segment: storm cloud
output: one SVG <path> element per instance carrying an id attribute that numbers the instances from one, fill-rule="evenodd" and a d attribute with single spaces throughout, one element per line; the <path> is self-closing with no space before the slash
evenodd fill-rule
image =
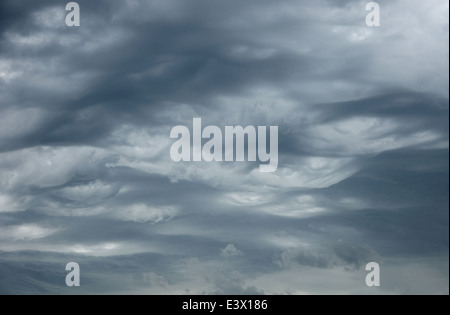
<path id="1" fill-rule="evenodd" d="M 81 27 L 68 27 L 65 23 L 65 1 L 2 0 L 0 10 L 0 294 L 92 294 L 448 294 L 449 184 L 448 0 L 381 1 L 381 27 L 367 27 L 365 1 L 174 0 L 80 1 Z M 276 173 L 260 173 L 258 163 L 226 162 L 173 162 L 170 157 L 170 128 L 179 125 L 192 126 L 192 119 L 200 116 L 205 125 L 279 126 L 279 159 Z M 81 288 L 65 287 L 65 265 L 72 260 L 81 265 Z M 368 288 L 365 283 L 365 264 L 374 261 L 381 265 L 381 288 Z"/>

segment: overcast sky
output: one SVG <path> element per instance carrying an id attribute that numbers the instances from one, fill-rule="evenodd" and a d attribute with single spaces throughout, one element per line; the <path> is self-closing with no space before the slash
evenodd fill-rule
<path id="1" fill-rule="evenodd" d="M 295 0 L 231 0 L 221 1 L 199 0 L 80 0 L 81 27 L 67 27 L 65 21 L 67 1 L 1 0 L 0 5 L 0 294 L 90 293 L 177 294 L 449 294 L 449 72 L 449 3 L 445 0 L 407 0 L 381 1 L 381 27 L 368 27 L 365 22 L 367 1 Z M 260 173 L 257 163 L 227 162 L 173 162 L 170 157 L 170 129 L 179 124 L 191 127 L 193 117 L 201 117 L 203 125 L 279 126 L 279 166 L 275 173 Z M 374 261 L 381 265 L 381 287 L 371 289 L 365 285 L 365 264 Z M 65 287 L 66 264 L 73 260 L 81 266 L 81 288 Z"/>

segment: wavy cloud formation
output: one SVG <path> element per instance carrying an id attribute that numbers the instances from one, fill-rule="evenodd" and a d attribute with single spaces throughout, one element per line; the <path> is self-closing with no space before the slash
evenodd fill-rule
<path id="1" fill-rule="evenodd" d="M 448 1 L 379 1 L 382 8 L 382 27 L 370 28 L 365 25 L 366 1 L 230 0 L 225 1 L 127 0 L 80 0 L 81 26 L 73 29 L 65 26 L 65 4 L 58 1 L 2 0 L 0 10 L 0 293 L 25 293 L 280 294 L 403 294 L 432 293 L 448 294 L 448 170 L 449 150 Z M 201 117 L 204 125 L 279 126 L 279 167 L 275 173 L 259 173 L 258 163 L 174 163 L 170 158 L 170 129 L 177 125 L 191 126 L 193 117 Z M 65 263 L 76 260 L 82 267 L 82 285 L 77 292 L 65 287 Z M 365 263 L 379 261 L 384 275 L 381 288 L 365 287 Z"/>

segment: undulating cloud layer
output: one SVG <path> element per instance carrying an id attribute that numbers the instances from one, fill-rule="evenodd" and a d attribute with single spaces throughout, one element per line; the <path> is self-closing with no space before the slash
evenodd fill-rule
<path id="1" fill-rule="evenodd" d="M 0 294 L 92 293 L 187 294 L 448 294 L 449 250 L 449 72 L 449 3 L 444 0 L 381 1 L 381 27 L 366 27 L 366 1 L 234 0 L 220 1 L 198 0 L 80 0 L 81 27 L 66 27 L 65 1 L 1 0 L 0 5 Z M 279 165 L 275 173 L 260 173 L 258 163 L 226 162 L 173 162 L 170 157 L 170 129 L 177 125 L 192 126 L 193 117 L 200 117 L 205 125 L 279 126 Z M 65 287 L 66 264 L 73 260 L 81 265 L 81 288 Z M 370 288 L 365 285 L 366 264 L 373 261 L 380 263 L 382 287 Z"/>

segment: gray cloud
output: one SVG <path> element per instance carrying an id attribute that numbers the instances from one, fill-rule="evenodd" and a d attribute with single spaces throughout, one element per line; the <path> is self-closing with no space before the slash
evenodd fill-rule
<path id="1" fill-rule="evenodd" d="M 448 293 L 448 71 L 448 4 L 444 1 L 382 1 L 382 25 L 379 29 L 365 26 L 365 1 L 218 1 L 88 1 L 80 0 L 82 25 L 78 28 L 65 27 L 65 4 L 57 1 L 5 1 L 0 2 L 0 293 L 16 293 L 257 294 L 300 294 L 304 293 L 377 294 Z M 181 124 L 191 126 L 193 117 L 201 117 L 204 125 L 278 125 L 280 132 L 278 170 L 272 174 L 260 174 L 256 163 L 174 163 L 169 157 L 171 127 Z M 364 265 L 374 259 L 382 264 L 383 286 L 373 290 L 364 286 Z M 76 260 L 82 267 L 82 287 L 74 290 L 64 287 L 65 263 Z"/>

